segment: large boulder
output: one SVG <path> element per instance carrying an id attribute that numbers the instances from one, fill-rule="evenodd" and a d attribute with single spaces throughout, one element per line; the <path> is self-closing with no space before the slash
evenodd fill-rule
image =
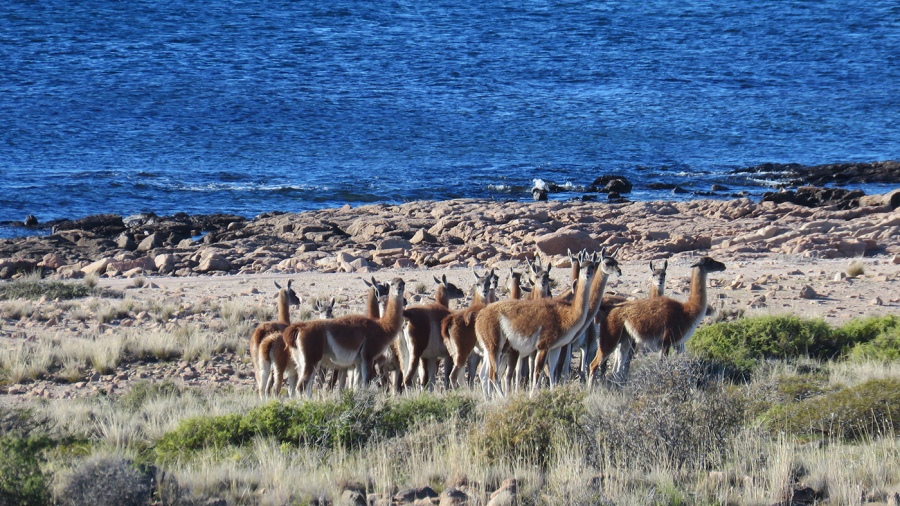
<path id="1" fill-rule="evenodd" d="M 545 255 L 564 255 L 570 250 L 574 252 L 586 249 L 593 251 L 600 249 L 600 243 L 585 232 L 577 229 L 564 228 L 557 231 L 539 236 L 535 238 L 536 247 Z"/>

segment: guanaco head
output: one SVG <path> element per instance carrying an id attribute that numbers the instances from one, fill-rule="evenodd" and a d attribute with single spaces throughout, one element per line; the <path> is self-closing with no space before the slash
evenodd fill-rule
<path id="1" fill-rule="evenodd" d="M 324 299 L 316 299 L 313 309 L 319 314 L 320 319 L 329 319 L 333 318 L 333 309 L 336 301 L 335 297 L 331 297 L 329 301 L 326 302 Z"/>
<path id="2" fill-rule="evenodd" d="M 651 274 L 650 278 L 651 288 L 651 296 L 663 296 L 666 278 L 667 260 L 664 260 L 662 263 L 655 266 L 652 260 L 649 263 Z"/>
<path id="3" fill-rule="evenodd" d="M 616 251 L 607 255 L 605 253 L 605 248 L 602 248 L 599 253 L 594 255 L 595 260 L 598 260 L 598 268 L 603 274 L 610 275 L 614 274 L 621 277 L 621 270 L 615 257 L 619 250 Z"/>
<path id="4" fill-rule="evenodd" d="M 529 268 L 530 274 L 530 280 L 533 286 L 532 296 L 541 297 L 549 297 L 551 284 L 550 273 L 552 265 L 547 265 L 546 268 L 542 265 L 540 256 L 536 256 L 534 263 L 529 262 L 526 257 L 526 262 Z"/>
<path id="5" fill-rule="evenodd" d="M 374 290 L 376 299 L 380 302 L 386 300 L 389 292 L 389 285 L 386 283 L 379 283 L 373 276 L 370 283 L 368 280 L 362 280 L 369 288 Z"/>
<path id="6" fill-rule="evenodd" d="M 455 285 L 447 281 L 446 275 L 442 275 L 441 280 L 433 276 L 434 281 L 438 284 L 438 286 L 435 298 L 437 302 L 446 305 L 450 299 L 457 299 L 464 298 L 465 296 L 464 292 Z"/>
<path id="7" fill-rule="evenodd" d="M 488 304 L 491 300 L 491 295 L 493 288 L 492 288 L 495 277 L 495 273 L 494 269 L 482 275 L 479 275 L 473 270 L 476 280 L 474 287 L 474 294 L 473 301 L 479 301 L 483 304 Z"/>
<path id="8" fill-rule="evenodd" d="M 577 254 L 574 254 L 571 249 L 567 249 L 567 255 L 572 269 L 571 276 L 572 287 L 574 288 L 578 278 L 580 269 L 580 262 L 584 257 L 585 250 L 583 250 Z"/>
<path id="9" fill-rule="evenodd" d="M 292 288 L 291 285 L 293 281 L 289 279 L 284 287 L 280 286 L 275 280 L 274 284 L 279 291 L 278 296 L 279 300 L 283 300 L 289 305 L 295 305 L 299 306 L 301 303 L 300 299 Z"/>
<path id="10" fill-rule="evenodd" d="M 707 273 L 712 272 L 719 272 L 727 270 L 724 264 L 707 256 L 703 256 L 699 260 L 690 266 L 693 268 L 699 268 L 703 272 Z"/>
<path id="11" fill-rule="evenodd" d="M 479 301 L 484 304 L 487 304 L 491 302 L 492 293 L 495 293 L 496 289 L 495 280 L 497 278 L 494 268 L 479 275 L 477 271 L 473 266 L 473 274 L 475 278 L 475 283 L 473 289 L 474 294 L 473 301 Z"/>
<path id="12" fill-rule="evenodd" d="M 404 299 L 403 299 L 405 287 L 405 283 L 402 278 L 396 277 L 391 281 L 389 291 L 389 298 L 393 298 L 395 300 L 399 303 L 404 303 Z"/>

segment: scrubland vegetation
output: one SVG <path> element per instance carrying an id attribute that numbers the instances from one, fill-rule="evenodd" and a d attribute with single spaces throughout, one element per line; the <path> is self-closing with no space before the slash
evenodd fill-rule
<path id="1" fill-rule="evenodd" d="M 790 315 L 740 319 L 701 327 L 689 342 L 687 354 L 661 360 L 650 354 L 638 358 L 625 385 L 604 384 L 589 391 L 583 383 L 485 401 L 478 391 L 385 393 L 376 389 L 343 393 L 317 391 L 310 400 L 259 401 L 253 390 L 222 385 L 210 391 L 159 378 L 137 381 L 127 391 L 72 399 L 36 399 L 20 407 L 0 406 L 0 504 L 204 504 L 211 498 L 223 498 L 230 504 L 300 504 L 337 502 L 346 488 L 390 496 L 402 488 L 428 486 L 438 491 L 461 486 L 481 504 L 506 478 L 518 478 L 518 504 L 787 504 L 801 493 L 822 505 L 885 502 L 900 490 L 900 361 L 900 318 L 889 316 L 856 320 L 839 327 Z M 61 295 L 54 304 L 33 305 L 17 296 L 1 303 L 0 317 L 44 322 L 54 319 L 86 330 L 37 342 L 21 342 L 0 354 L 0 381 L 7 385 L 39 378 L 78 382 L 94 372 L 107 373 L 126 361 L 196 360 L 230 350 L 242 354 L 253 322 L 272 317 L 257 309 L 228 303 L 189 306 L 169 300 L 149 303 L 123 297 L 98 301 L 96 293 L 74 305 Z M 147 328 L 123 327 L 110 331 L 102 325 L 128 318 L 143 321 Z M 210 321 L 190 318 L 201 311 L 215 315 Z"/>

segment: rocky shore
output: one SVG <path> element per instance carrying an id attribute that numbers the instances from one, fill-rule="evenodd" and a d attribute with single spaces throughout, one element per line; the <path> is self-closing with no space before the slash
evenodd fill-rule
<path id="1" fill-rule="evenodd" d="M 747 199 L 664 202 L 603 203 L 577 201 L 507 202 L 483 200 L 419 201 L 398 205 L 372 205 L 293 213 L 269 212 L 250 220 L 232 215 L 192 216 L 178 214 L 170 217 L 101 215 L 57 223 L 49 235 L 0 240 L 0 278 L 7 279 L 40 269 L 46 277 L 68 279 L 94 274 L 106 277 L 131 277 L 143 275 L 194 276 L 198 275 L 318 272 L 375 272 L 382 268 L 488 266 L 509 260 L 520 260 L 538 253 L 549 258 L 562 258 L 568 249 L 619 247 L 622 260 L 653 259 L 690 251 L 730 259 L 782 254 L 827 259 L 900 254 L 900 189 L 884 195 L 856 197 L 853 207 L 843 202 L 822 200 L 822 194 L 800 189 L 792 195 L 806 195 L 800 204 L 789 198 L 771 198 L 758 202 Z M 812 208 L 810 195 L 819 195 Z"/>

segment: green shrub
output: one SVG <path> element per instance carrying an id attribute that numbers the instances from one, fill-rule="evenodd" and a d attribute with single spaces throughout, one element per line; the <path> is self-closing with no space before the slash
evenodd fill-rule
<path id="1" fill-rule="evenodd" d="M 806 320 L 793 316 L 767 316 L 742 319 L 701 327 L 688 342 L 688 346 L 695 354 L 704 359 L 718 362 L 742 375 L 749 375 L 762 359 L 792 359 L 800 357 L 808 357 L 824 359 L 832 358 L 840 354 L 845 345 L 844 334 L 837 333 L 822 320 Z"/>
<path id="2" fill-rule="evenodd" d="M 49 299 L 55 299 L 66 300 L 86 297 L 94 292 L 92 288 L 80 283 L 70 283 L 58 281 L 48 281 L 27 277 L 22 279 L 0 284 L 0 300 L 19 299 L 37 300 L 45 296 Z"/>
<path id="3" fill-rule="evenodd" d="M 850 358 L 856 360 L 870 360 L 887 361 L 900 359 L 900 318 L 890 315 L 853 320 L 837 330 L 845 336 L 844 340 L 854 346 L 850 349 Z"/>
<path id="4" fill-rule="evenodd" d="M 523 394 L 514 397 L 507 403 L 497 407 L 486 413 L 484 422 L 474 435 L 476 445 L 483 453 L 484 458 L 490 463 L 511 462 L 523 459 L 545 467 L 553 458 L 553 439 L 562 432 L 570 436 L 579 434 L 586 435 L 586 431 L 582 428 L 582 419 L 586 412 L 584 403 L 585 393 L 580 387 L 574 385 L 550 390 L 542 390 L 533 398 Z"/>
<path id="5" fill-rule="evenodd" d="M 885 433 L 893 434 L 900 423 L 900 379 L 880 379 L 869 381 L 851 388 L 846 388 L 798 402 L 773 407 L 764 417 L 773 432 L 784 432 L 800 435 L 815 435 L 830 438 L 856 439 Z"/>
<path id="6" fill-rule="evenodd" d="M 295 446 L 312 445 L 323 448 L 343 447 L 352 448 L 361 447 L 374 437 L 390 438 L 403 435 L 417 425 L 432 419 L 469 419 L 474 415 L 475 401 L 456 393 L 445 395 L 423 394 L 414 398 L 387 399 L 380 404 L 372 392 L 354 392 L 346 391 L 337 401 L 309 401 L 282 403 L 275 401 L 254 409 L 243 415 L 235 414 L 213 417 L 201 417 L 182 421 L 175 430 L 163 436 L 153 449 L 158 461 L 165 461 L 205 448 L 221 448 L 231 445 L 240 446 L 259 436 L 275 438 L 281 443 Z"/>
<path id="7" fill-rule="evenodd" d="M 215 417 L 200 417 L 184 420 L 179 423 L 175 430 L 164 435 L 156 445 L 153 451 L 159 461 L 170 461 L 185 455 L 190 451 L 206 448 L 223 448 L 229 445 L 237 445 L 249 440 L 252 435 L 241 431 L 241 416 L 237 414 L 229 414 Z"/>
<path id="8" fill-rule="evenodd" d="M 41 469 L 41 465 L 44 461 L 43 451 L 50 446 L 51 442 L 46 436 L 32 436 L 25 438 L 2 435 L 0 439 L 0 504 L 19 505 L 43 505 L 49 503 L 48 481 Z"/>
<path id="9" fill-rule="evenodd" d="M 851 349 L 850 358 L 854 360 L 865 361 L 863 360 L 889 361 L 900 360 L 900 332 L 896 332 L 892 335 L 884 334 L 869 342 L 858 344 Z"/>

